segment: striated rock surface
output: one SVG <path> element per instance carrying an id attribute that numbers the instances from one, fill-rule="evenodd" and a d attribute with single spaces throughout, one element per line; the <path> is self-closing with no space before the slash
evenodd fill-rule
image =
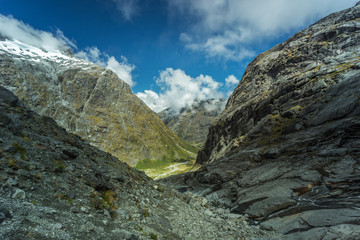
<path id="1" fill-rule="evenodd" d="M 203 144 L 205 141 L 208 133 L 208 129 L 215 120 L 218 115 L 222 112 L 226 103 L 225 99 L 207 99 L 209 100 L 196 101 L 190 106 L 185 107 L 178 113 L 174 113 L 171 109 L 167 109 L 157 114 L 163 122 L 182 139 L 187 142 L 197 144 Z"/>
<path id="2" fill-rule="evenodd" d="M 193 148 L 185 143 L 164 125 L 158 117 L 139 99 L 132 92 L 129 86 L 111 71 L 74 57 L 58 52 L 48 52 L 15 40 L 10 40 L 3 38 L 0 42 L 0 84 L 10 90 L 22 100 L 26 106 L 42 115 L 48 116 L 54 119 L 59 125 L 89 141 L 94 145 L 110 153 L 123 161 L 133 165 L 141 158 L 159 159 L 165 156 L 174 159 L 181 159 L 194 158 Z"/>
<path id="3" fill-rule="evenodd" d="M 25 239 L 29 240 L 50 239 L 62 240 L 77 239 L 122 239 L 126 240 L 145 239 L 198 239 L 202 240 L 215 239 L 278 239 L 279 235 L 249 225 L 245 215 L 231 214 L 227 209 L 211 207 L 206 199 L 189 193 L 183 194 L 153 181 L 143 173 L 131 168 L 116 158 L 88 144 L 76 135 L 67 133 L 65 129 L 58 126 L 52 118 L 41 116 L 27 109 L 11 92 L 0 86 L 0 239 L 4 240 Z"/>
<path id="4" fill-rule="evenodd" d="M 285 239 L 358 239 L 360 235 L 360 52 L 360 5 L 330 15 L 259 56 L 249 65 L 240 83 L 230 97 L 224 112 L 211 127 L 204 147 L 197 156 L 197 162 L 206 165 L 196 172 L 167 179 L 166 181 L 205 196 L 210 200 L 227 207 L 234 213 L 246 213 L 264 229 L 272 229 L 285 234 Z"/>

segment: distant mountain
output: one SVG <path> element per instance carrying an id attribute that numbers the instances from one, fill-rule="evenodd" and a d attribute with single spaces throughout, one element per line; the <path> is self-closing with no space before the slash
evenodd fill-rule
<path id="1" fill-rule="evenodd" d="M 359 239 L 360 233 L 360 79 L 360 2 L 356 6 L 330 15 L 293 36 L 288 40 L 257 56 L 248 66 L 241 81 L 230 97 L 224 111 L 210 128 L 206 142 L 197 157 L 197 162 L 204 165 L 197 171 L 179 176 L 174 176 L 167 180 L 178 184 L 182 190 L 191 190 L 229 208 L 234 213 L 245 213 L 264 229 L 273 230 L 285 234 L 284 239 Z"/>
<path id="2" fill-rule="evenodd" d="M 94 145 L 110 153 L 125 162 L 134 165 L 141 159 L 158 159 L 165 158 L 169 160 L 184 159 L 195 159 L 194 148 L 182 141 L 179 137 L 166 127 L 156 115 L 138 98 L 132 92 L 129 86 L 111 71 L 76 57 L 69 51 L 63 52 L 57 51 L 49 52 L 16 40 L 12 40 L 0 37 L 0 84 L 11 91 L 23 101 L 26 106 L 42 115 L 48 116 L 54 119 L 59 125 L 89 141 Z"/>
<path id="3" fill-rule="evenodd" d="M 186 106 L 178 113 L 174 112 L 171 108 L 169 108 L 157 114 L 160 118 L 166 125 L 168 127 L 184 140 L 184 141 L 195 144 L 200 144 L 205 142 L 208 133 L 208 129 L 213 122 L 215 121 L 217 116 L 222 112 L 225 107 L 226 101 L 223 99 L 210 99 L 206 100 L 196 101 L 190 106 Z"/>

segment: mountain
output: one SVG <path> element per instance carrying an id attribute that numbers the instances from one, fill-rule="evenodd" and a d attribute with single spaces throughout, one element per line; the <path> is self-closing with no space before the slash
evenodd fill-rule
<path id="1" fill-rule="evenodd" d="M 132 92 L 129 86 L 111 71 L 78 58 L 74 54 L 57 51 L 46 51 L 16 40 L 11 40 L 1 36 L 0 47 L 0 84 L 10 90 L 23 101 L 26 106 L 40 114 L 53 118 L 59 125 L 89 141 L 101 149 L 132 165 L 143 159 L 158 159 L 165 158 L 171 161 L 179 159 L 195 159 L 194 148 L 184 142 L 164 125 L 158 117 L 139 99 Z"/>
<path id="2" fill-rule="evenodd" d="M 227 207 L 234 213 L 245 213 L 264 229 L 271 229 L 284 234 L 286 239 L 358 239 L 360 235 L 360 179 L 359 175 L 360 157 L 360 3 L 354 7 L 332 14 L 293 36 L 288 40 L 259 55 L 248 66 L 242 79 L 229 99 L 224 111 L 210 128 L 206 143 L 198 155 L 197 162 L 205 165 L 196 172 L 170 178 L 165 181 L 205 196 L 210 200 Z"/>
<path id="3" fill-rule="evenodd" d="M 90 145 L 79 137 L 58 126 L 53 119 L 39 115 L 25 108 L 23 103 L 9 91 L 0 86 L 0 239 L 4 240 L 25 239 L 29 240 L 50 239 L 60 240 L 77 239 L 124 239 L 128 240 L 161 239 L 197 239 L 201 240 L 216 239 L 259 239 L 263 237 L 278 236 L 274 233 L 266 232 L 248 224 L 244 216 L 229 213 L 226 209 L 212 207 L 204 198 L 187 193 L 183 194 L 153 181 L 144 174 L 130 167 L 116 158 Z"/>
<path id="4" fill-rule="evenodd" d="M 182 109 L 179 113 L 174 112 L 171 108 L 164 110 L 158 114 L 159 118 L 166 124 L 166 126 L 176 133 L 182 139 L 187 142 L 195 144 L 203 144 L 206 139 L 210 125 L 214 122 L 216 118 L 223 110 L 226 103 L 225 99 L 210 99 L 206 100 L 199 100 L 194 102 L 191 106 L 187 106 Z"/>

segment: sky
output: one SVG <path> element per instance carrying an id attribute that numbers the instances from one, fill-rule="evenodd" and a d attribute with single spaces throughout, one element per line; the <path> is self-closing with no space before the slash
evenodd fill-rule
<path id="1" fill-rule="evenodd" d="M 171 107 L 175 112 L 197 99 L 202 100 L 212 98 L 227 98 L 240 81 L 247 65 L 260 53 L 267 50 L 330 13 L 353 6 L 358 0 L 206 0 L 50 0 L 0 0 L 0 33 L 16 38 L 39 47 L 59 50 L 65 46 L 71 47 L 77 56 L 113 70 L 119 77 L 130 85 L 134 93 L 156 112 Z"/>

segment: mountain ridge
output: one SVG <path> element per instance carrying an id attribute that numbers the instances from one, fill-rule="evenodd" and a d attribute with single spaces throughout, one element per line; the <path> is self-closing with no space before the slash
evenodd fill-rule
<path id="1" fill-rule="evenodd" d="M 182 109 L 179 113 L 174 113 L 171 108 L 166 109 L 157 114 L 159 117 L 165 124 L 168 127 L 173 131 L 181 138 L 185 141 L 194 144 L 200 145 L 204 143 L 206 139 L 208 131 L 207 130 L 224 108 L 226 101 L 225 99 L 208 99 L 206 100 L 196 100 L 191 106 L 187 106 Z"/>
<path id="2" fill-rule="evenodd" d="M 111 153 L 123 161 L 135 165 L 138 161 L 146 158 L 153 159 L 160 159 L 164 157 L 175 160 L 180 159 L 191 159 L 195 157 L 195 153 L 188 153 L 195 150 L 189 145 L 185 143 L 167 128 L 163 124 L 153 112 L 139 99 L 133 94 L 129 86 L 123 81 L 119 79 L 115 73 L 73 56 L 65 55 L 59 51 L 47 52 L 27 44 L 14 40 L 6 40 L 0 42 L 1 85 L 14 92 L 27 106 L 40 113 L 54 118 L 58 123 L 69 131 L 75 133 L 88 140 L 103 150 Z"/>
<path id="3" fill-rule="evenodd" d="M 284 234 L 284 239 L 357 239 L 360 234 L 359 218 L 360 214 L 359 188 L 360 140 L 360 77 L 360 5 L 330 15 L 293 36 L 288 40 L 261 54 L 249 64 L 242 79 L 229 99 L 224 111 L 210 128 L 206 143 L 197 156 L 197 163 L 205 165 L 193 173 L 170 177 L 162 181 L 175 185 L 183 191 L 192 191 L 219 205 L 228 207 L 234 213 L 246 214 L 264 229 L 273 230 Z"/>

